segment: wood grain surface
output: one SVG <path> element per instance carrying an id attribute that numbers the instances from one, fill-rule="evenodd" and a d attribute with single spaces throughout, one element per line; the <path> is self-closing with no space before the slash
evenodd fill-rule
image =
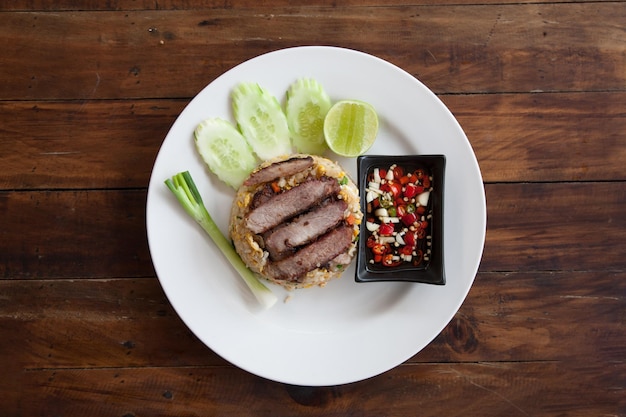
<path id="1" fill-rule="evenodd" d="M 300 5 L 293 1 L 137 0 L 14 0 L 0 6 L 0 208 L 0 416 L 416 416 L 626 416 L 626 256 L 626 1 L 448 1 L 321 1 Z M 333 45 L 356 49 L 381 57 L 411 73 L 434 91 L 455 115 L 468 137 L 482 169 L 489 220 L 482 263 L 469 295 L 450 323 L 426 348 L 393 370 L 363 381 L 332 387 L 301 387 L 269 381 L 236 368 L 203 344 L 183 323 L 167 300 L 153 269 L 146 237 L 145 210 L 148 181 L 160 144 L 181 111 L 202 88 L 233 66 L 262 53 L 299 45 Z"/>

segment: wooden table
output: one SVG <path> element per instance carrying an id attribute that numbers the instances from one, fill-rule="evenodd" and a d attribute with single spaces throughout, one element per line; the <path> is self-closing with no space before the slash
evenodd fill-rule
<path id="1" fill-rule="evenodd" d="M 286 0 L 221 2 L 209 0 L 14 0 L 0 3 L 0 217 L 0 416 L 291 416 L 296 415 L 353 416 L 626 416 L 626 333 L 626 255 L 626 1 L 535 2 L 448 0 L 319 2 L 302 7 Z M 474 149 L 482 170 L 488 205 L 488 226 L 484 255 L 476 280 L 460 311 L 432 343 L 405 363 L 377 377 L 347 385 L 315 388 L 285 385 L 254 376 L 228 363 L 199 341 L 178 317 L 165 296 L 152 266 L 145 231 L 145 206 L 148 181 L 155 156 L 173 121 L 193 96 L 216 77 L 246 59 L 281 48 L 314 44 L 343 46 L 376 55 L 410 72 L 435 92 L 458 118 Z"/>

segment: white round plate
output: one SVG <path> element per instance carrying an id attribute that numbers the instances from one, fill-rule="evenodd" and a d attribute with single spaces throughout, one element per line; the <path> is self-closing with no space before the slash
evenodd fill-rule
<path id="1" fill-rule="evenodd" d="M 329 386 L 359 381 L 390 370 L 418 353 L 441 332 L 462 304 L 475 278 L 483 251 L 486 227 L 486 205 L 481 173 L 470 143 L 453 115 L 433 93 L 408 73 L 381 59 L 357 51 L 333 47 L 310 46 L 279 50 L 249 60 L 224 73 L 201 91 L 180 114 L 164 141 L 153 168 L 147 199 L 147 227 L 149 246 L 156 272 L 169 300 L 181 318 L 200 340 L 227 361 L 251 373 L 274 381 L 305 386 Z M 233 121 L 229 97 L 231 89 L 241 81 L 256 82 L 269 90 L 282 102 L 289 84 L 301 77 L 311 77 L 320 82 L 333 100 L 358 99 L 371 103 L 377 110 L 380 120 L 379 136 L 368 154 L 443 154 L 447 157 L 444 212 L 444 246 L 446 285 L 440 286 L 410 283 L 356 283 L 354 262 L 341 278 L 330 282 L 326 287 L 297 290 L 291 293 L 270 285 L 280 299 L 272 309 L 261 310 L 246 286 L 205 233 L 185 212 L 164 184 L 164 180 L 181 171 L 190 171 L 209 211 L 223 233 L 227 233 L 229 213 L 234 192 L 208 171 L 197 154 L 193 142 L 193 132 L 197 124 L 208 117 L 222 117 Z M 329 156 L 336 160 L 356 179 L 356 160 Z"/>

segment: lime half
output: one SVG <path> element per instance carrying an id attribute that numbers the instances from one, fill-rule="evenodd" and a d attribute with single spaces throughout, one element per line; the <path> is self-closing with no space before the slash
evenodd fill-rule
<path id="1" fill-rule="evenodd" d="M 337 154 L 346 157 L 355 157 L 363 154 L 372 146 L 376 138 L 379 124 L 377 114 L 373 106 L 365 102 L 354 100 L 343 100 L 337 102 L 331 107 L 326 116 L 324 122 L 324 133 L 326 142 L 330 149 Z"/>

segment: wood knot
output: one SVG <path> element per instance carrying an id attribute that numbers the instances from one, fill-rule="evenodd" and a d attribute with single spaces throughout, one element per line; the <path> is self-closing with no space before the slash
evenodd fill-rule
<path id="1" fill-rule="evenodd" d="M 312 407 L 322 407 L 328 404 L 332 397 L 336 397 L 337 395 L 333 388 L 327 387 L 311 387 L 303 386 L 285 385 L 287 392 L 291 398 L 299 404 Z"/>
<path id="2" fill-rule="evenodd" d="M 478 345 L 478 341 L 475 336 L 474 327 L 470 321 L 462 317 L 456 316 L 445 329 L 445 339 L 455 352 L 460 353 L 470 353 L 475 351 Z"/>

